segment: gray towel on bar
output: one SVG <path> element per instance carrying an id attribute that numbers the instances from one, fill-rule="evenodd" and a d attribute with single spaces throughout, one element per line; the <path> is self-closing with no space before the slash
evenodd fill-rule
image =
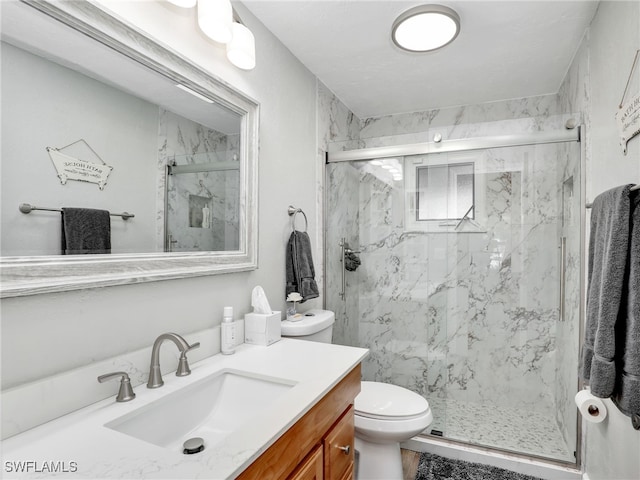
<path id="1" fill-rule="evenodd" d="M 286 262 L 286 290 L 285 295 L 294 292 L 298 292 L 303 298 L 302 303 L 310 299 L 317 298 L 319 295 L 318 287 L 315 280 L 315 272 L 312 257 L 310 238 L 306 232 L 293 231 L 290 237 L 287 245 Z"/>
<path id="2" fill-rule="evenodd" d="M 630 416 L 634 414 L 640 415 L 640 191 L 631 192 L 631 231 L 629 243 L 628 280 L 628 287 L 625 291 L 626 295 L 626 312 L 620 325 L 616 327 L 617 341 L 623 350 L 616 355 L 619 371 L 613 400 L 621 411 Z"/>
<path id="3" fill-rule="evenodd" d="M 110 215 L 108 211 L 104 210 L 77 208 L 62 208 L 62 234 L 61 238 L 62 242 L 61 248 L 64 255 L 75 254 L 107 254 L 111 252 L 110 226 Z"/>
<path id="4" fill-rule="evenodd" d="M 591 229 L 589 245 L 589 257 L 585 336 L 582 351 L 582 377 L 589 382 L 593 395 L 606 399 L 612 395 L 616 381 L 616 353 L 620 354 L 620 347 L 616 348 L 616 323 L 625 310 L 622 303 L 626 275 L 630 225 L 630 186 L 626 185 L 606 191 L 594 199 L 591 215 Z"/>

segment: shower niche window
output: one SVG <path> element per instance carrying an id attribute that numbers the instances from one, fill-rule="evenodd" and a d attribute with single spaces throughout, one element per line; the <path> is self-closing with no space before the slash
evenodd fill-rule
<path id="1" fill-rule="evenodd" d="M 474 191 L 473 185 L 474 181 L 473 163 L 451 165 L 451 164 L 427 166 L 421 166 L 417 168 L 416 177 L 417 182 L 416 187 L 416 221 L 444 220 L 459 220 L 464 217 L 473 218 Z"/>
<path id="2" fill-rule="evenodd" d="M 189 194 L 189 227 L 196 228 L 210 228 L 211 218 L 211 208 L 212 198 L 196 195 Z"/>
<path id="3" fill-rule="evenodd" d="M 480 200 L 476 198 L 477 184 L 481 179 L 476 174 L 476 164 L 468 158 L 460 159 L 456 161 L 440 158 L 438 164 L 432 160 L 427 164 L 426 159 L 411 159 L 412 165 L 406 165 L 407 176 L 405 188 L 406 192 L 406 203 L 405 218 L 407 231 L 422 231 L 434 233 L 460 231 L 462 226 L 467 231 L 469 226 L 476 227 L 480 226 L 475 220 L 478 215 Z"/>

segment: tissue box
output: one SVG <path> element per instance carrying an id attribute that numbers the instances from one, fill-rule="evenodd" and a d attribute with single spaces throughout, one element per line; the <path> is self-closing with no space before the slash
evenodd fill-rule
<path id="1" fill-rule="evenodd" d="M 262 345 L 267 346 L 273 344 L 281 339 L 281 311 L 275 311 L 270 314 L 249 313 L 245 315 L 245 343 L 249 344 Z"/>

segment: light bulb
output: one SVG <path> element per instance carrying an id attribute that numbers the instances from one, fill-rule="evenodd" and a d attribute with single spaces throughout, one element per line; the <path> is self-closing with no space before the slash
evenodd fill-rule
<path id="1" fill-rule="evenodd" d="M 232 38 L 232 31 L 233 15 L 230 0 L 199 0 L 197 13 L 198 19 L 198 24 L 203 33 L 213 40 L 220 43 L 228 43 Z"/>
<path id="2" fill-rule="evenodd" d="M 250 30 L 242 24 L 234 22 L 232 25 L 232 36 L 231 40 L 227 45 L 227 57 L 232 64 L 241 69 L 250 70 L 254 68 L 256 64 L 255 49 L 255 40 L 254 36 Z"/>

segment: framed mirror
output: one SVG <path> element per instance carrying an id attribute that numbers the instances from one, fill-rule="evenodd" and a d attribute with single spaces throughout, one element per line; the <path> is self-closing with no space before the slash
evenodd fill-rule
<path id="1" fill-rule="evenodd" d="M 6 297 L 251 270 L 257 268 L 257 207 L 258 103 L 90 2 L 24 1 L 2 2 L 2 139 L 0 296 Z M 59 211 L 70 207 L 107 210 L 110 214 L 110 254 L 65 255 L 61 244 L 63 217 Z"/>

